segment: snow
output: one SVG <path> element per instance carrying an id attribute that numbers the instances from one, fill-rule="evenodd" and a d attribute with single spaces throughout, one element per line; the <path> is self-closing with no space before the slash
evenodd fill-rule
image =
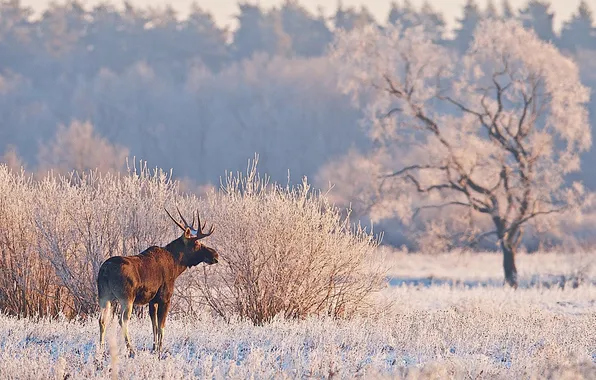
<path id="1" fill-rule="evenodd" d="M 240 321 L 224 322 L 205 311 L 195 316 L 174 315 L 168 319 L 164 341 L 164 353 L 160 361 L 150 350 L 152 343 L 150 323 L 145 310 L 131 319 L 130 330 L 137 353 L 135 358 L 127 358 L 117 321 L 113 320 L 108 328 L 108 342 L 103 353 L 97 351 L 98 328 L 95 316 L 87 320 L 39 320 L 0 316 L 0 377 L 20 379 L 60 377 L 99 379 L 108 377 L 114 368 L 122 378 L 138 379 L 169 378 L 320 378 L 334 375 L 341 378 L 372 377 L 412 378 L 431 375 L 440 378 L 520 378 L 532 375 L 561 377 L 565 372 L 575 378 L 593 378 L 596 373 L 596 330 L 593 325 L 596 312 L 596 290 L 594 273 L 586 271 L 587 280 L 575 287 L 547 287 L 529 283 L 515 291 L 496 284 L 499 280 L 498 254 L 483 253 L 428 256 L 395 252 L 390 258 L 391 276 L 407 278 L 408 267 L 412 277 L 429 278 L 432 273 L 444 279 L 451 272 L 450 282 L 434 282 L 418 286 L 407 284 L 386 287 L 378 296 L 369 312 L 350 320 L 337 320 L 313 317 L 302 320 L 276 320 L 261 327 Z M 551 272 L 561 276 L 572 270 L 572 265 L 564 266 L 565 254 L 542 253 L 538 255 L 520 255 L 520 277 L 522 281 Z M 495 283 L 490 286 L 467 287 L 453 284 L 472 280 Z M 579 255 L 568 255 L 569 262 L 580 263 Z M 110 344 L 115 344 L 117 355 L 110 355 Z M 594 258 L 594 254 L 586 254 L 582 262 Z M 484 273 L 478 268 L 491 267 Z"/>

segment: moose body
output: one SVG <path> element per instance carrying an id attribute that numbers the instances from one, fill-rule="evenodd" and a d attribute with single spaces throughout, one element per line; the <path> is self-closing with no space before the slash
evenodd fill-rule
<path id="1" fill-rule="evenodd" d="M 99 322 L 100 330 L 100 347 L 104 345 L 106 322 L 109 315 L 112 302 L 116 300 L 120 303 L 122 310 L 119 320 L 127 347 L 132 357 L 134 353 L 128 331 L 128 321 L 132 312 L 133 305 L 149 305 L 149 314 L 152 322 L 154 342 L 153 351 L 161 351 L 165 322 L 169 308 L 176 278 L 188 268 L 195 266 L 203 262 L 210 265 L 218 262 L 218 254 L 215 249 L 206 246 L 199 240 L 213 234 L 213 226 L 207 234 L 203 233 L 198 215 L 199 230 L 194 230 L 194 220 L 190 227 L 178 211 L 185 225 L 174 220 L 168 212 L 168 216 L 185 232 L 181 236 L 164 247 L 152 246 L 135 256 L 114 256 L 104 261 L 99 270 L 97 281 L 100 312 Z"/>

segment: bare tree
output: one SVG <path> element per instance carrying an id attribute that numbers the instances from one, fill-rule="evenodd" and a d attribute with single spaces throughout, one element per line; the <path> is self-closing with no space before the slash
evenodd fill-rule
<path id="1" fill-rule="evenodd" d="M 503 253 L 503 263 L 506 283 L 516 288 L 518 283 L 515 256 L 527 226 L 541 226 L 553 231 L 560 223 L 562 213 L 578 215 L 587 194 L 580 183 L 570 183 L 566 175 L 580 169 L 580 153 L 591 148 L 591 135 L 585 104 L 589 98 L 589 90 L 580 83 L 577 66 L 554 47 L 513 21 L 485 20 L 478 25 L 471 46 L 461 58 L 433 43 L 419 28 L 402 30 L 397 26 L 382 31 L 372 28 L 339 34 L 332 53 L 342 71 L 341 87 L 366 109 L 369 134 L 376 148 L 365 157 L 377 173 L 370 209 L 383 217 L 394 215 L 408 223 L 425 212 L 427 230 L 452 242 L 456 239 L 468 244 L 494 237 Z"/>

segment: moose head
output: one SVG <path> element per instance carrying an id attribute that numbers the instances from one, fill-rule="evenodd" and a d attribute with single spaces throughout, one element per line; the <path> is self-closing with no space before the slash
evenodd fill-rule
<path id="1" fill-rule="evenodd" d="M 219 256 L 216 250 L 205 245 L 200 240 L 211 235 L 214 231 L 213 225 L 207 233 L 203 232 L 206 222 L 201 227 L 201 223 L 199 214 L 197 211 L 198 231 L 194 227 L 194 212 L 193 215 L 192 225 L 189 225 L 180 212 L 181 211 L 177 208 L 178 213 L 184 224 L 175 220 L 167 210 L 165 210 L 167 214 L 172 220 L 183 232 L 182 236 L 180 238 L 181 251 L 182 256 L 180 259 L 181 264 L 187 267 L 195 266 L 202 262 L 212 265 L 218 262 Z"/>

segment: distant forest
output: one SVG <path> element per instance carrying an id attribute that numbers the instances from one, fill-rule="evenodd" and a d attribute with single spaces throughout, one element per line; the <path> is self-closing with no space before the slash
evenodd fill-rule
<path id="1" fill-rule="evenodd" d="M 240 2 L 236 13 L 238 28 L 232 31 L 215 23 L 211 14 L 194 4 L 188 17 L 181 19 L 171 7 L 140 8 L 124 2 L 122 8 L 104 4 L 89 9 L 76 0 L 50 5 L 39 18 L 18 0 L 0 2 L 0 160 L 14 167 L 40 172 L 52 169 L 63 172 L 75 169 L 123 170 L 126 157 L 147 160 L 148 165 L 173 170 L 175 176 L 194 185 L 217 184 L 226 171 L 244 170 L 255 152 L 259 154 L 259 170 L 285 184 L 289 174 L 293 183 L 305 175 L 315 179 L 324 164 L 352 149 L 366 151 L 370 142 L 360 124 L 362 113 L 337 88 L 338 73 L 325 55 L 337 29 L 352 29 L 373 23 L 381 28 L 394 22 L 407 27 L 421 25 L 438 43 L 462 53 L 469 46 L 475 26 L 484 18 L 519 19 L 546 41 L 550 41 L 580 64 L 583 83 L 596 90 L 596 27 L 592 10 L 584 0 L 570 19 L 565 20 L 560 34 L 553 29 L 554 14 L 548 2 L 533 0 L 520 9 L 514 9 L 507 0 L 482 8 L 473 0 L 469 0 L 462 9 L 454 33 L 447 33 L 444 17 L 428 2 L 418 8 L 407 1 L 394 2 L 385 20 L 376 20 L 365 7 L 355 9 L 339 5 L 331 17 L 311 13 L 296 0 L 286 0 L 277 7 L 269 9 Z M 584 157 L 582 178 L 589 188 L 596 190 L 596 153 L 593 148 Z M 596 125 L 596 96 L 592 96 L 590 107 L 592 125 Z M 319 178 L 319 186 L 326 187 L 325 178 Z"/>

